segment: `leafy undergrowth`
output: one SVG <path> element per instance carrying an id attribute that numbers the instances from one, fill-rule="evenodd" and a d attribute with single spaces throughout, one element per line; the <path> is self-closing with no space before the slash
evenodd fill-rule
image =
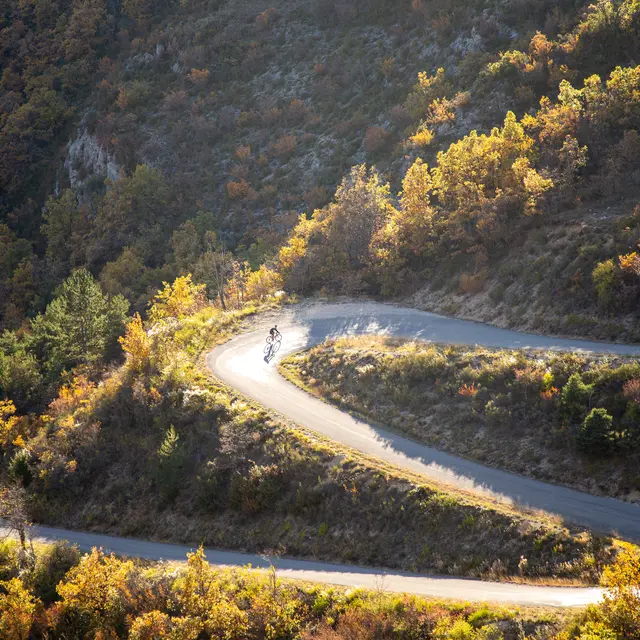
<path id="1" fill-rule="evenodd" d="M 640 412 L 640 366 L 635 360 L 537 351 L 500 350 L 463 346 L 447 346 L 368 337 L 332 341 L 288 358 L 281 366 L 287 377 L 320 396 L 405 433 L 429 445 L 494 466 L 547 481 L 569 485 L 589 492 L 640 501 L 640 433 L 638 427 Z"/>
<path id="2" fill-rule="evenodd" d="M 473 640 L 536 638 L 542 640 L 557 638 L 566 628 L 578 632 L 580 626 L 602 617 L 597 611 L 576 613 L 552 608 L 506 608 L 493 605 L 461 603 L 371 591 L 321 586 L 280 579 L 273 569 L 266 574 L 248 570 L 215 569 L 209 566 L 202 550 L 189 555 L 187 565 L 178 568 L 162 563 L 137 562 L 106 555 L 96 549 L 83 556 L 75 548 L 59 544 L 38 548 L 36 553 L 19 553 L 16 543 L 4 541 L 0 546 L 0 630 L 9 638 L 129 638 L 133 640 L 164 638 L 191 640 L 202 638 L 331 640 L 365 638 L 453 638 Z"/>
<path id="3" fill-rule="evenodd" d="M 445 489 L 377 463 L 303 433 L 251 405 L 211 378 L 202 366 L 204 349 L 232 333 L 255 309 L 227 312 L 207 307 L 191 317 L 162 319 L 146 334 L 139 319 L 130 322 L 123 344 L 128 354 L 127 363 L 97 386 L 80 375 L 62 390 L 45 415 L 5 422 L 2 475 L 26 487 L 28 509 L 34 520 L 62 526 L 177 542 L 197 543 L 258 552 L 273 548 L 292 556 L 495 579 L 593 582 L 617 551 L 612 540 L 568 529 L 546 516 L 519 512 L 465 493 Z"/>

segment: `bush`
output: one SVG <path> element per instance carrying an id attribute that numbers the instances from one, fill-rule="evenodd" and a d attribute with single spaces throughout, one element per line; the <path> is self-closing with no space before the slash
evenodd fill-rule
<path id="1" fill-rule="evenodd" d="M 12 458 L 9 465 L 9 470 L 11 477 L 15 480 L 20 482 L 25 487 L 29 486 L 33 478 L 32 472 L 29 465 L 30 455 L 29 451 L 25 449 L 18 449 Z"/>
<path id="2" fill-rule="evenodd" d="M 616 266 L 613 260 L 610 259 L 597 264 L 592 273 L 592 279 L 598 296 L 598 300 L 601 306 L 606 308 L 611 305 L 614 295 L 614 286 L 616 279 Z"/>
<path id="3" fill-rule="evenodd" d="M 578 423 L 583 420 L 588 410 L 588 403 L 593 390 L 593 385 L 586 385 L 579 373 L 573 373 L 562 390 L 561 401 L 562 411 L 565 417 L 575 423 Z"/>
<path id="4" fill-rule="evenodd" d="M 56 588 L 58 584 L 64 577 L 69 570 L 80 562 L 81 555 L 77 548 L 64 542 L 55 542 L 38 556 L 35 566 L 29 576 L 27 581 L 34 594 L 46 605 L 59 600 Z"/>
<path id="5" fill-rule="evenodd" d="M 597 454 L 606 452 L 610 447 L 612 443 L 613 429 L 612 431 L 613 419 L 604 408 L 594 408 L 585 419 L 577 435 L 577 443 L 580 449 L 589 453 Z"/>
<path id="6" fill-rule="evenodd" d="M 374 126 L 367 128 L 364 143 L 365 150 L 369 153 L 375 153 L 383 150 L 388 146 L 390 138 L 390 133 L 382 127 Z"/>

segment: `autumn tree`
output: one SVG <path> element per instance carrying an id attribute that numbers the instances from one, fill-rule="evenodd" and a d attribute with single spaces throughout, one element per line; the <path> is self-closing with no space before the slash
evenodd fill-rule
<path id="1" fill-rule="evenodd" d="M 624 549 L 618 556 L 613 565 L 605 567 L 602 578 L 602 585 L 606 588 L 601 609 L 607 622 L 616 633 L 622 638 L 636 638 L 640 633 L 640 549 L 626 544 Z"/>
<path id="2" fill-rule="evenodd" d="M 58 585 L 57 590 L 61 599 L 55 614 L 54 621 L 71 637 L 94 637 L 98 632 L 112 638 L 110 634 L 117 634 L 125 628 L 125 619 L 132 606 L 129 578 L 133 569 L 133 562 L 121 560 L 112 555 L 106 555 L 100 550 L 94 548 L 91 553 L 83 557 L 79 564 L 71 569 L 63 581 Z"/>
<path id="3" fill-rule="evenodd" d="M 247 612 L 242 610 L 221 591 L 215 570 L 207 563 L 203 548 L 201 546 L 197 552 L 188 554 L 187 569 L 176 581 L 174 587 L 174 594 L 183 616 L 197 623 L 200 631 L 211 637 L 217 637 L 221 638 L 246 635 L 249 629 L 249 618 Z"/>
<path id="4" fill-rule="evenodd" d="M 128 358 L 128 364 L 132 370 L 139 372 L 145 370 L 148 365 L 151 348 L 149 339 L 143 325 L 140 315 L 136 313 L 132 320 L 127 325 L 125 335 L 118 338 L 122 348 Z"/>
<path id="5" fill-rule="evenodd" d="M 205 304 L 205 298 L 204 293 L 205 285 L 199 285 L 192 282 L 192 275 L 177 277 L 173 284 L 163 282 L 163 288 L 152 299 L 149 313 L 149 317 L 152 323 L 156 323 L 168 318 L 180 318 L 195 312 Z"/>
<path id="6" fill-rule="evenodd" d="M 7 581 L 0 582 L 0 637 L 6 640 L 28 640 L 31 636 L 31 631 L 38 609 L 41 604 L 24 586 L 20 578 L 13 578 Z"/>

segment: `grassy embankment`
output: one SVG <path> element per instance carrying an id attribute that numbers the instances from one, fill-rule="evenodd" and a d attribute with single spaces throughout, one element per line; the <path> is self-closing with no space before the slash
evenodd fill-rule
<path id="1" fill-rule="evenodd" d="M 614 496 L 636 501 L 640 498 L 638 415 L 640 407 L 640 364 L 631 359 L 531 351 L 502 350 L 463 346 L 446 346 L 369 337 L 331 341 L 285 360 L 280 369 L 292 381 L 319 396 L 434 447 L 493 466 L 546 481 L 568 485 L 596 494 Z M 605 409 L 606 413 L 602 432 L 591 433 L 585 426 L 585 419 L 594 410 Z"/>

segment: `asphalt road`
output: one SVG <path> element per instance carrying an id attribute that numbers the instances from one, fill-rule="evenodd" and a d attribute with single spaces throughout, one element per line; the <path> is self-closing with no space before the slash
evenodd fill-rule
<path id="1" fill-rule="evenodd" d="M 445 577 L 423 576 L 404 572 L 383 574 L 379 570 L 352 566 L 280 558 L 272 560 L 279 577 L 315 582 L 396 592 L 480 602 L 500 602 L 506 604 L 546 606 L 581 606 L 598 601 L 601 597 L 601 590 L 597 588 L 563 587 L 548 587 L 503 583 L 496 583 Z M 119 555 L 169 561 L 184 561 L 188 552 L 193 551 L 193 547 L 151 542 L 90 533 L 77 532 L 47 527 L 32 527 L 33 540 L 47 543 L 65 539 L 85 552 L 94 547 L 102 547 L 105 552 L 112 552 Z M 215 565 L 230 567 L 244 567 L 250 564 L 253 568 L 264 569 L 269 567 L 269 561 L 262 556 L 209 549 L 204 551 L 209 562 Z M 0 538 L 10 532 L 0 525 Z"/>
<path id="2" fill-rule="evenodd" d="M 640 347 L 537 336 L 380 303 L 349 303 L 308 305 L 283 309 L 277 323 L 283 337 L 280 349 L 271 360 L 265 362 L 265 340 L 268 326 L 239 336 L 213 350 L 207 357 L 208 365 L 216 376 L 242 393 L 301 425 L 341 443 L 392 464 L 446 483 L 492 496 L 497 499 L 558 514 L 567 521 L 629 539 L 640 540 L 640 506 L 609 498 L 599 497 L 498 470 L 427 447 L 373 424 L 357 419 L 300 390 L 279 375 L 276 366 L 280 358 L 331 338 L 348 335 L 377 334 L 445 343 L 474 344 L 493 347 L 516 348 L 537 348 L 640 355 Z"/>

